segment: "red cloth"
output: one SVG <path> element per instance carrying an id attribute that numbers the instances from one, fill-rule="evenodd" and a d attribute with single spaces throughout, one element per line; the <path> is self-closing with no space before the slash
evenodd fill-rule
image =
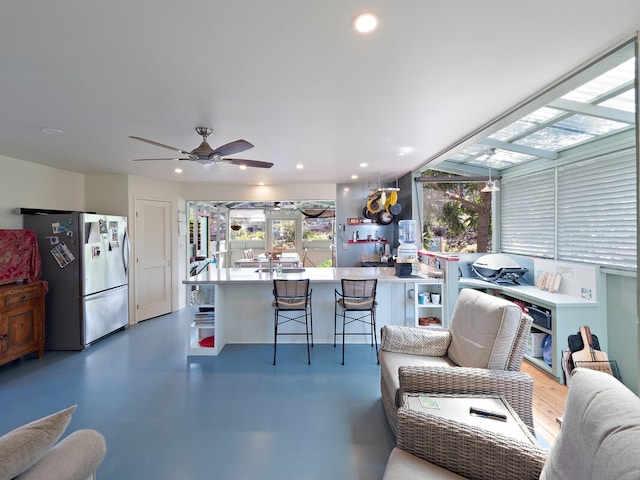
<path id="1" fill-rule="evenodd" d="M 31 283 L 40 279 L 42 272 L 41 260 L 38 247 L 36 235 L 34 231 L 17 229 L 12 230 L 6 229 L 4 230 L 0 229 L 0 285 L 12 283 L 23 280 L 26 280 Z"/>

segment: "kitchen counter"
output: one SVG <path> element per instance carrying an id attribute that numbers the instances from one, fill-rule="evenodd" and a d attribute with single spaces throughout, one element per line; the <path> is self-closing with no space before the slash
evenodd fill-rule
<path id="1" fill-rule="evenodd" d="M 266 272 L 259 273 L 253 268 L 211 268 L 182 282 L 190 289 L 208 290 L 215 289 L 215 341 L 217 353 L 228 343 L 273 343 L 273 282 L 274 278 L 291 279 L 309 279 L 311 284 L 314 343 L 319 344 L 333 344 L 335 297 L 335 290 L 341 291 L 341 278 L 360 279 L 378 278 L 377 288 L 376 329 L 378 334 L 382 325 L 403 325 L 413 323 L 414 302 L 408 291 L 415 288 L 415 283 L 443 283 L 442 279 L 419 276 L 408 278 L 395 277 L 395 269 L 387 267 L 353 267 L 349 268 L 306 268 L 300 273 L 283 273 L 279 278 Z M 369 337 L 360 335 L 353 337 L 349 336 L 347 342 L 364 343 L 369 341 Z M 349 331 L 368 333 L 365 324 L 353 324 Z M 285 337 L 285 342 L 298 343 L 303 341 L 303 337 Z M 336 349 L 336 360 L 340 362 L 339 349 Z"/>
<path id="2" fill-rule="evenodd" d="M 586 299 L 576 296 L 560 293 L 552 293 L 538 288 L 532 285 L 512 285 L 498 284 L 480 279 L 463 277 L 458 280 L 459 288 L 463 288 L 488 289 L 501 292 L 535 304 L 543 303 L 552 306 L 578 306 L 590 307 L 599 304 L 594 300 Z"/>
<path id="3" fill-rule="evenodd" d="M 285 279 L 309 279 L 311 284 L 320 283 L 339 283 L 342 278 L 355 279 L 362 279 L 377 278 L 379 283 L 410 283 L 421 281 L 438 283 L 443 280 L 422 275 L 413 276 L 409 278 L 395 277 L 395 267 L 350 267 L 348 268 L 304 268 L 304 272 L 287 273 L 287 269 L 283 267 L 283 273 L 280 277 L 264 272 L 260 273 L 250 268 L 209 268 L 197 275 L 182 282 L 187 285 L 228 284 L 243 283 L 272 284 L 273 279 L 280 278 Z"/>

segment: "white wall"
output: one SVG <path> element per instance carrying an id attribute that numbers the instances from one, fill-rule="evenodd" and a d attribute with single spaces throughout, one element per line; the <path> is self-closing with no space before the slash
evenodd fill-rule
<path id="1" fill-rule="evenodd" d="M 247 185 L 231 185 L 191 184 L 184 186 L 183 195 L 187 201 L 227 200 L 234 201 L 269 201 L 292 200 L 336 200 L 336 184 L 306 184 L 265 186 Z"/>
<path id="2" fill-rule="evenodd" d="M 0 155 L 0 208 L 0 228 L 7 229 L 18 229 L 23 227 L 22 216 L 14 213 L 15 208 L 36 208 L 81 211 L 85 210 L 85 180 L 84 175 L 48 167 Z"/>
<path id="3" fill-rule="evenodd" d="M 90 174 L 85 176 L 85 206 L 87 211 L 92 211 L 102 214 L 113 215 L 128 216 L 129 188 L 129 177 L 125 175 L 101 174 Z"/>

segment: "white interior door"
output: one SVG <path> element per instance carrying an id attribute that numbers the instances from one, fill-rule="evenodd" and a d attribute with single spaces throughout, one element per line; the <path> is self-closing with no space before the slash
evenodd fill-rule
<path id="1" fill-rule="evenodd" d="M 170 215 L 170 202 L 150 200 L 136 200 L 136 266 L 136 320 L 141 321 L 171 312 L 171 256 Z"/>

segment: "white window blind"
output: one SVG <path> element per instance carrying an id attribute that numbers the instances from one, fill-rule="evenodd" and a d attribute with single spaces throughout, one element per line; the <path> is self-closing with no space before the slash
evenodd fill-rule
<path id="1" fill-rule="evenodd" d="M 629 150 L 571 164 L 558 168 L 558 237 L 557 241 L 558 260 L 577 261 L 613 266 L 635 268 L 637 264 L 636 242 L 637 234 L 636 207 L 636 163 L 634 150 Z"/>
<path id="2" fill-rule="evenodd" d="M 527 255 L 548 258 L 553 258 L 554 254 L 555 230 L 555 182 L 553 170 L 547 170 L 521 177 L 505 179 L 500 182 L 500 243 L 500 250 L 504 253 Z"/>

